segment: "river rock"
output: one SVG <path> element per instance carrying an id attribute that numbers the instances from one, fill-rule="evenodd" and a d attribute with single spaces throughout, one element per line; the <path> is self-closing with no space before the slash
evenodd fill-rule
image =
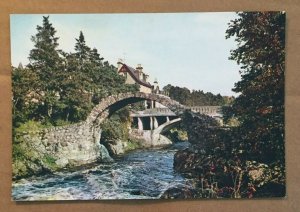
<path id="1" fill-rule="evenodd" d="M 122 154 L 126 151 L 124 150 L 125 148 L 124 142 L 122 142 L 122 141 L 118 139 L 113 142 L 106 143 L 108 144 L 106 145 L 108 149 L 108 151 L 113 155 L 117 155 Z"/>
<path id="2" fill-rule="evenodd" d="M 161 196 L 160 199 L 185 199 L 196 198 L 197 196 L 197 191 L 195 189 L 182 185 L 181 185 L 167 189 Z"/>
<path id="3" fill-rule="evenodd" d="M 101 154 L 100 159 L 100 161 L 105 162 L 113 162 L 113 160 L 110 156 L 108 151 L 104 145 L 100 144 L 100 156 Z"/>
<path id="4" fill-rule="evenodd" d="M 69 162 L 67 158 L 61 158 L 55 161 L 55 163 L 60 167 L 65 167 Z"/>

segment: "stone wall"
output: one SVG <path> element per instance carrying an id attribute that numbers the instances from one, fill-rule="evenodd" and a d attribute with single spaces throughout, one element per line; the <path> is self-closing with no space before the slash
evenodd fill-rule
<path id="1" fill-rule="evenodd" d="M 77 166 L 94 162 L 99 161 L 108 161 L 112 160 L 109 156 L 105 147 L 99 143 L 100 140 L 101 130 L 94 127 L 86 122 L 80 122 L 80 123 L 72 125 L 60 127 L 55 127 L 47 129 L 42 130 L 30 135 L 25 133 L 24 135 L 25 141 L 32 148 L 37 151 L 42 155 L 46 155 L 51 157 L 55 159 L 55 162 L 58 167 L 61 168 L 68 166 Z"/>

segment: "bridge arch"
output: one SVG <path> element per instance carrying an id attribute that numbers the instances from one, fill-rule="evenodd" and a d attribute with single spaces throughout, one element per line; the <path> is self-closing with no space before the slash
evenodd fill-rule
<path id="1" fill-rule="evenodd" d="M 113 95 L 103 99 L 101 101 L 98 105 L 94 107 L 89 115 L 86 120 L 86 122 L 95 126 L 99 126 L 106 118 L 114 112 L 120 109 L 129 104 L 137 102 L 144 100 L 151 100 L 156 101 L 167 107 L 177 115 L 181 114 L 185 108 L 186 107 L 182 105 L 178 102 L 166 96 L 157 94 L 149 94 L 141 92 L 136 92 L 138 93 L 124 93 L 116 95 Z"/>
<path id="2" fill-rule="evenodd" d="M 161 125 L 157 128 L 151 131 L 150 132 L 151 135 L 150 138 L 152 146 L 163 145 L 168 145 L 172 143 L 172 141 L 171 141 L 163 135 L 162 134 L 163 132 L 168 130 L 181 121 L 181 118 L 176 118 Z M 147 132 L 149 132 L 148 130 Z"/>
<path id="3" fill-rule="evenodd" d="M 181 118 L 178 118 L 174 119 L 168 122 L 166 122 L 155 129 L 154 130 L 155 133 L 160 134 L 167 131 L 176 125 L 181 121 Z"/>

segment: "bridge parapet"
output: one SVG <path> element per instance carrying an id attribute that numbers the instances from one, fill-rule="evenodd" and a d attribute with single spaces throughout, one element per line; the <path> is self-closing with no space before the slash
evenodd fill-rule
<path id="1" fill-rule="evenodd" d="M 192 106 L 194 107 L 190 107 L 186 108 L 189 109 L 193 112 L 203 114 L 214 116 L 215 115 L 222 115 L 222 107 L 220 106 Z"/>
<path id="2" fill-rule="evenodd" d="M 131 112 L 130 116 L 133 117 L 137 117 L 154 116 L 176 116 L 176 115 L 173 111 L 168 108 L 153 108 L 151 109 L 146 109 L 142 111 L 135 111 Z"/>
<path id="3" fill-rule="evenodd" d="M 168 108 L 154 108 L 150 109 L 146 109 L 142 111 L 134 111 L 131 113 L 131 117 L 135 117 L 152 116 L 176 116 L 176 115 L 173 111 Z M 184 109 L 190 110 L 193 112 L 207 115 L 212 116 L 222 116 L 222 110 L 221 106 L 195 106 L 191 107 L 185 106 Z"/>

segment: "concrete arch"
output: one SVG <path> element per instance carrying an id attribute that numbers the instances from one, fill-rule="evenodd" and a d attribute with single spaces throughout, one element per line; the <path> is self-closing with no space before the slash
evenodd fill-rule
<path id="1" fill-rule="evenodd" d="M 181 120 L 181 118 L 177 118 L 173 120 L 165 123 L 161 125 L 157 128 L 151 131 L 146 131 L 151 134 L 150 139 L 151 144 L 152 146 L 163 145 L 168 145 L 172 143 L 169 139 L 161 134 L 163 132 L 171 128 L 175 125 L 179 123 Z"/>
<path id="2" fill-rule="evenodd" d="M 154 128 L 154 133 L 160 134 L 167 131 L 173 127 L 174 125 L 178 124 L 181 120 L 181 118 L 177 118 L 175 119 L 174 119 L 161 125 L 155 129 Z"/>
<path id="3" fill-rule="evenodd" d="M 186 107 L 182 105 L 178 102 L 169 98 L 169 97 L 163 95 L 155 94 L 150 94 L 139 92 L 135 93 L 124 93 L 116 95 L 110 96 L 101 100 L 101 101 L 98 105 L 94 107 L 89 115 L 86 120 L 87 123 L 98 126 L 99 125 L 111 114 L 129 104 L 137 102 L 143 100 L 151 100 L 156 101 L 167 107 L 177 115 L 181 114 L 185 108 Z"/>

